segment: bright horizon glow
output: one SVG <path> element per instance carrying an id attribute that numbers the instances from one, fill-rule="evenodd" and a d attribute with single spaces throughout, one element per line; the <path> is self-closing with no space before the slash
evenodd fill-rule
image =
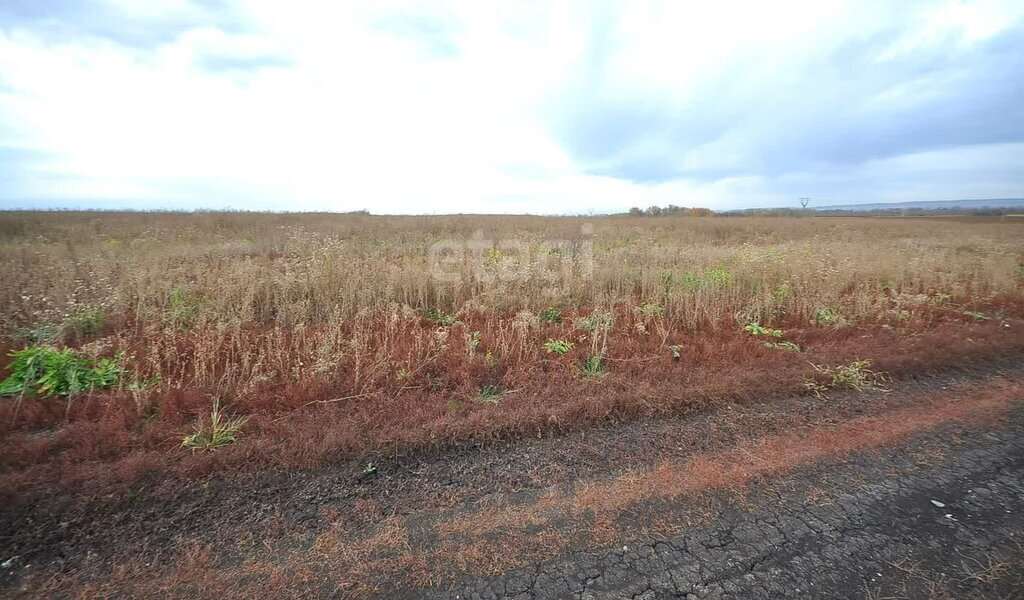
<path id="1" fill-rule="evenodd" d="M 498 8 L 477 2 L 307 3 L 299 10 L 274 2 L 164 0 L 149 2 L 67 0 L 46 8 L 16 0 L 0 10 L 0 208 L 59 208 L 214 209 L 345 212 L 365 209 L 377 214 L 486 213 L 578 214 L 615 212 L 657 204 L 727 209 L 797 205 L 798 197 L 811 197 L 813 205 L 1024 196 L 1024 3 L 1012 1 L 902 3 L 810 0 L 774 3 L 629 2 L 600 5 L 529 2 Z"/>

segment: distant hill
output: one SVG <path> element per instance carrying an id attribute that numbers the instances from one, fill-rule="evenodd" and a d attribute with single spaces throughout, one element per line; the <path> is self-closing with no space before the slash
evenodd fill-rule
<path id="1" fill-rule="evenodd" d="M 1000 199 L 972 199 L 941 201 L 919 201 L 884 203 L 877 203 L 819 206 L 812 206 L 808 208 L 818 211 L 847 211 L 864 212 L 868 211 L 941 210 L 970 210 L 996 208 L 1011 208 L 1024 210 L 1024 198 L 1002 198 Z"/>

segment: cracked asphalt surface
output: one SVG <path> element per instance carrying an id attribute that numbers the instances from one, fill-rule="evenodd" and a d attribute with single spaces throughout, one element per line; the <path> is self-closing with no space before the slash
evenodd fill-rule
<path id="1" fill-rule="evenodd" d="M 1006 427 L 995 431 L 933 432 L 903 447 L 856 457 L 842 464 L 822 465 L 789 478 L 759 492 L 745 506 L 723 505 L 707 523 L 663 540 L 558 558 L 498 577 L 467 579 L 451 590 L 388 592 L 382 598 L 541 599 L 782 598 L 1024 598 L 1024 411 L 1017 410 Z M 830 495 L 825 501 L 810 496 L 825 484 Z M 922 456 L 934 458 L 935 464 L 920 466 Z"/>

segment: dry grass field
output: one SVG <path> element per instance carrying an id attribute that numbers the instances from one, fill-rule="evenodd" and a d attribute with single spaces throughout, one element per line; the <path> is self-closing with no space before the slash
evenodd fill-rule
<path id="1" fill-rule="evenodd" d="M 4 354 L 21 351 L 21 363 L 8 366 L 0 417 L 0 487 L 4 494 L 41 494 L 56 487 L 88 494 L 129 486 L 144 478 L 193 478 L 276 466 L 312 468 L 337 460 L 400 454 L 463 442 L 558 434 L 611 422 L 689 413 L 720 404 L 802 394 L 826 397 L 832 388 L 879 388 L 896 378 L 1018 354 L 1024 347 L 1024 222 L 981 218 L 939 219 L 716 217 L 386 217 L 323 214 L 0 212 L 0 300 Z"/>
<path id="2" fill-rule="evenodd" d="M 559 556 L 662 539 L 712 521 L 719 501 L 748 505 L 747 493 L 805 470 L 953 427 L 987 427 L 1013 414 L 1021 399 L 1020 359 L 1024 351 L 1024 221 L 982 218 L 650 217 L 379 217 L 360 215 L 213 213 L 30 213 L 0 212 L 0 252 L 3 373 L 0 385 L 0 535 L 6 546 L 0 588 L 15 597 L 388 597 L 392 590 L 455 586 L 467 576 L 496 576 Z M 939 446 L 913 461 L 934 464 L 946 450 Z"/>

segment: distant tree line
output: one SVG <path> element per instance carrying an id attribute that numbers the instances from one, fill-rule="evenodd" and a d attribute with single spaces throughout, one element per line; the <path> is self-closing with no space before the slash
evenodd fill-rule
<path id="1" fill-rule="evenodd" d="M 752 209 L 738 210 L 717 213 L 717 216 L 758 216 L 781 217 L 832 216 L 934 216 L 938 215 L 955 216 L 995 216 L 1014 215 L 1022 212 L 1020 208 L 980 207 L 981 208 L 968 207 L 966 208 L 903 208 L 860 210 L 801 209 L 785 208 Z"/>
<path id="2" fill-rule="evenodd" d="M 664 208 L 656 205 L 652 205 L 645 210 L 638 207 L 631 208 L 628 213 L 631 216 L 711 216 L 715 214 L 711 209 L 705 208 L 690 208 L 673 205 L 670 204 Z"/>

